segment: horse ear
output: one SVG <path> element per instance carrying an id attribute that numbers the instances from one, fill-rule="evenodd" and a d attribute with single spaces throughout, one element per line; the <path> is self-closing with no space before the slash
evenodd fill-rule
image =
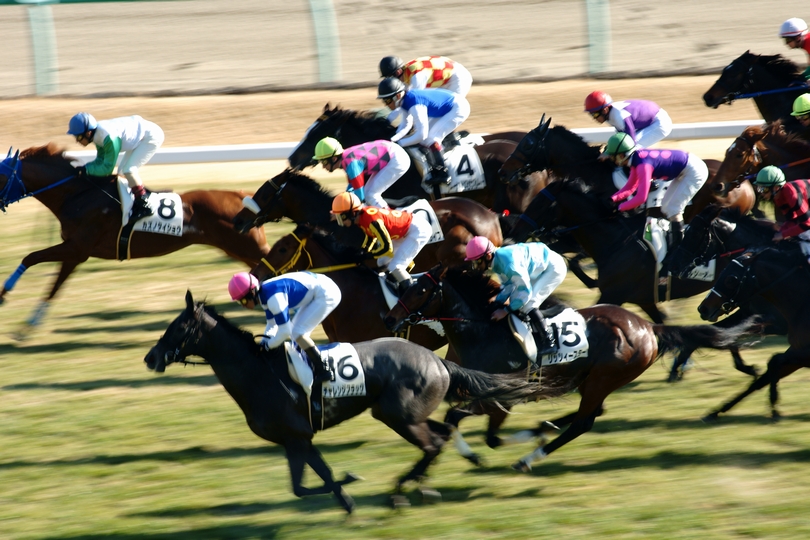
<path id="1" fill-rule="evenodd" d="M 7 154 L 7 158 L 10 158 L 12 154 L 13 147 L 9 147 L 8 153 Z"/>
<path id="2" fill-rule="evenodd" d="M 187 309 L 192 310 L 193 310 L 194 306 L 194 302 L 192 294 L 190 290 L 191 289 L 187 290 L 185 298 L 187 306 Z"/>
<path id="3" fill-rule="evenodd" d="M 20 150 L 18 149 L 14 155 L 12 159 L 11 167 L 13 168 L 16 167 L 18 160 L 19 160 Z"/>
<path id="4" fill-rule="evenodd" d="M 543 125 L 545 121 L 545 113 L 543 113 L 543 114 L 538 125 L 538 129 L 543 127 Z"/>

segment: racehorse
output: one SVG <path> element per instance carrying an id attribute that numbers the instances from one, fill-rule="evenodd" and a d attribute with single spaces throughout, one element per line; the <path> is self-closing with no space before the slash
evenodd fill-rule
<path id="1" fill-rule="evenodd" d="M 597 305 L 578 310 L 585 320 L 584 334 L 589 344 L 588 354 L 569 362 L 543 366 L 541 375 L 545 397 L 559 396 L 577 389 L 581 396 L 578 410 L 549 422 L 542 422 L 537 429 L 516 434 L 510 442 L 522 442 L 534 437 L 541 437 L 542 443 L 535 451 L 516 462 L 512 467 L 524 471 L 529 470 L 533 461 L 544 457 L 592 428 L 596 417 L 604 412 L 603 404 L 608 395 L 637 378 L 664 353 L 679 347 L 727 348 L 751 326 L 750 322 L 733 329 L 721 329 L 707 325 L 691 326 L 670 326 L 651 323 L 623 308 L 612 305 Z M 437 266 L 418 278 L 386 317 L 386 325 L 394 330 L 409 321 L 434 318 L 440 320 L 464 367 L 495 373 L 529 372 L 538 370 L 535 365 L 529 366 L 528 358 L 514 337 L 506 320 L 494 322 L 489 319 L 495 308 L 490 302 L 498 290 L 498 285 L 478 273 L 465 272 L 460 268 L 446 270 Z M 487 444 L 493 448 L 505 443 L 496 434 L 505 417 L 505 412 L 490 417 L 487 433 Z M 582 330 L 573 330 L 573 324 L 559 329 L 559 342 L 570 344 L 581 338 Z M 445 420 L 455 425 L 463 418 L 472 414 L 493 413 L 492 409 L 480 409 L 461 412 L 449 410 Z M 552 441 L 545 445 L 544 432 L 565 426 L 569 427 Z M 465 456 L 476 464 L 481 460 L 469 450 Z"/>
<path id="2" fill-rule="evenodd" d="M 333 479 L 331 470 L 312 442 L 315 432 L 308 413 L 307 396 L 288 373 L 284 347 L 264 351 L 256 344 L 252 335 L 239 329 L 209 306 L 194 301 L 190 292 L 186 293 L 186 307 L 147 354 L 144 360 L 150 369 L 162 372 L 169 363 L 183 363 L 189 355 L 200 356 L 210 364 L 220 382 L 241 408 L 252 431 L 262 439 L 284 446 L 291 475 L 294 493 L 297 497 L 333 493 L 340 505 L 350 513 L 355 503 L 342 486 L 360 478 L 350 474 L 338 481 Z M 443 400 L 461 402 L 502 400 L 507 406 L 540 393 L 539 386 L 512 377 L 487 374 L 464 369 L 440 358 L 426 349 L 407 341 L 390 338 L 354 344 L 365 379 L 365 395 L 323 399 L 323 429 L 327 429 L 371 409 L 372 415 L 422 451 L 423 455 L 411 470 L 399 479 L 392 502 L 396 505 L 408 503 L 401 491 L 407 481 L 420 481 L 450 435 L 451 426 L 428 418 Z M 322 487 L 306 488 L 302 484 L 305 463 L 309 465 L 324 482 Z M 342 366 L 344 371 L 358 368 L 351 364 Z"/>
<path id="3" fill-rule="evenodd" d="M 771 165 L 783 168 L 787 180 L 810 178 L 810 143 L 795 134 L 786 132 L 784 125 L 781 121 L 775 121 L 766 125 L 748 127 L 734 141 L 727 150 L 724 158 L 715 176 L 713 189 L 721 196 L 745 181 L 753 179 L 764 166 Z"/>
<path id="4" fill-rule="evenodd" d="M 773 355 L 768 363 L 767 371 L 752 382 L 747 389 L 715 411 L 704 417 L 704 421 L 716 421 L 720 413 L 725 413 L 753 392 L 770 384 L 771 417 L 776 422 L 781 416 L 776 406 L 778 399 L 778 381 L 802 367 L 810 367 L 810 314 L 806 307 L 810 292 L 810 270 L 805 256 L 798 250 L 782 250 L 770 248 L 754 248 L 745 252 L 726 268 L 711 291 L 699 306 L 698 311 L 704 320 L 715 321 L 721 314 L 727 314 L 758 296 L 773 304 L 787 322 L 788 349 L 784 352 Z"/>
<path id="5" fill-rule="evenodd" d="M 252 199 L 259 208 L 258 214 L 245 207 L 234 217 L 235 230 L 246 231 L 270 221 L 278 221 L 284 216 L 298 224 L 305 223 L 325 228 L 334 232 L 345 232 L 332 221 L 330 212 L 333 196 L 314 180 L 303 174 L 287 169 L 272 179 L 267 181 L 257 190 Z M 446 264 L 456 264 L 463 261 L 467 241 L 474 236 L 486 236 L 497 246 L 501 245 L 503 239 L 498 216 L 473 200 L 456 197 L 448 197 L 428 203 L 434 210 L 444 235 L 444 241 L 426 245 L 417 257 L 415 271 L 425 270 L 440 261 Z M 350 231 L 359 231 L 358 227 L 350 227 Z"/>
<path id="6" fill-rule="evenodd" d="M 770 245 L 778 226 L 772 221 L 740 215 L 738 210 L 711 204 L 693 219 L 685 232 L 682 242 L 673 253 L 670 262 L 670 271 L 683 277 L 691 270 L 697 266 L 707 265 L 712 259 L 729 260 L 740 254 L 748 247 Z M 758 297 L 754 297 L 732 315 L 717 323 L 726 327 L 731 326 L 749 317 L 755 312 L 761 317 L 761 322 L 765 323 L 763 330 L 764 334 L 786 335 L 787 331 L 787 323 L 779 312 L 768 302 Z M 733 350 L 735 368 L 744 373 L 754 376 L 758 374 L 754 367 L 744 364 L 737 351 Z M 682 378 L 682 358 L 680 355 L 673 364 L 670 374 L 670 382 Z M 788 247 L 797 247 L 793 242 L 784 242 Z"/>
<path id="7" fill-rule="evenodd" d="M 69 158 L 53 143 L 40 147 L 30 148 L 0 161 L 0 209 L 28 196 L 33 196 L 49 209 L 60 222 L 62 243 L 28 254 L 0 291 L 0 304 L 23 272 L 37 264 L 45 262 L 61 262 L 61 267 L 48 295 L 38 306 L 21 335 L 40 323 L 51 300 L 76 267 L 91 257 L 113 260 L 117 258 L 118 235 L 123 218 L 115 178 L 93 178 L 79 177 Z M 129 258 L 157 257 L 196 244 L 205 244 L 219 248 L 231 257 L 253 267 L 269 250 L 263 230 L 258 229 L 243 236 L 233 229 L 231 222 L 240 209 L 244 193 L 218 190 L 197 190 L 180 194 L 183 208 L 183 236 L 172 236 L 161 234 L 133 234 L 130 243 Z"/>
<path id="8" fill-rule="evenodd" d="M 553 178 L 573 177 L 578 176 L 588 179 L 588 183 L 601 183 L 614 186 L 613 177 L 615 166 L 611 161 L 599 161 L 600 151 L 598 147 L 589 145 L 581 136 L 559 125 L 550 128 L 551 118 L 546 119 L 544 114 L 538 126 L 528 133 L 505 162 L 499 171 L 502 181 L 509 183 L 516 182 L 528 174 L 545 170 L 551 172 Z M 741 212 L 748 212 L 754 207 L 756 200 L 753 188 L 746 182 L 737 189 L 722 192 L 713 186 L 716 182 L 715 175 L 720 165 L 718 160 L 704 160 L 709 170 L 709 177 L 684 212 L 684 220 L 688 223 L 693 216 L 708 204 L 713 203 L 740 208 Z"/>
<path id="9" fill-rule="evenodd" d="M 535 175 L 511 186 L 504 185 L 498 181 L 498 170 L 524 134 L 519 132 L 504 132 L 484 136 L 484 144 L 475 147 L 483 167 L 487 185 L 486 189 L 462 192 L 455 195 L 470 198 L 499 213 L 507 210 L 512 213 L 521 212 L 546 182 L 545 174 Z M 381 116 L 375 111 L 358 111 L 336 107 L 332 108 L 327 103 L 322 114 L 312 125 L 288 158 L 291 168 L 299 170 L 311 165 L 315 146 L 323 137 L 335 137 L 346 147 L 381 139 L 390 140 L 396 131 L 385 116 Z M 386 198 L 397 199 L 414 196 L 426 199 L 429 195 L 421 186 L 422 177 L 413 162 L 407 173 L 383 193 Z"/>
<path id="10" fill-rule="evenodd" d="M 808 91 L 801 67 L 780 55 L 759 55 L 746 51 L 724 68 L 720 76 L 704 95 L 703 100 L 707 107 L 717 108 L 721 104 L 730 104 L 741 97 L 752 97 L 763 119 L 768 123 L 781 119 L 785 119 L 787 131 L 802 133 L 805 128 L 791 115 L 793 101 L 800 95 Z"/>
<path id="11" fill-rule="evenodd" d="M 299 225 L 292 233 L 282 237 L 271 247 L 270 251 L 251 272 L 261 281 L 287 272 L 308 270 L 328 275 L 341 289 L 343 300 L 321 324 L 330 342 L 346 342 L 353 343 L 394 335 L 384 327 L 382 316 L 389 310 L 376 271 L 363 264 L 369 257 L 363 250 L 348 248 L 335 240 L 333 235 L 307 225 Z M 408 340 L 433 350 L 448 344 L 446 338 L 423 324 L 410 329 Z"/>

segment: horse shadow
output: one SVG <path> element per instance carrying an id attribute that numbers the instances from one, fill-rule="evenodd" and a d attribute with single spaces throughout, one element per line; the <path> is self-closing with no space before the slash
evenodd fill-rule
<path id="1" fill-rule="evenodd" d="M 219 382 L 214 374 L 185 377 L 177 376 L 166 376 L 140 380 L 114 379 L 102 379 L 64 383 L 22 383 L 3 386 L 1 390 L 10 391 L 33 390 L 52 390 L 80 392 L 112 388 L 125 388 L 134 389 L 158 386 L 166 386 L 187 385 L 204 387 L 217 386 Z"/>

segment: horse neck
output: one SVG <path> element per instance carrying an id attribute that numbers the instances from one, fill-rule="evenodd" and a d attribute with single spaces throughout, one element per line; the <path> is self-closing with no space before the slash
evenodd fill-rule
<path id="1" fill-rule="evenodd" d="M 72 176 L 71 172 L 58 170 L 58 168 L 41 163 L 23 160 L 21 171 L 22 182 L 28 192 L 34 192 L 40 190 Z M 75 193 L 87 189 L 86 183 L 78 179 L 73 179 L 50 189 L 46 189 L 34 197 L 38 200 L 55 214 L 63 204 L 66 198 Z"/>
<path id="2" fill-rule="evenodd" d="M 584 162 L 596 161 L 598 154 L 598 150 L 590 146 L 583 140 L 581 144 L 573 138 L 573 134 L 569 135 L 570 139 L 564 139 L 558 136 L 553 136 L 553 130 L 546 139 L 547 151 L 551 165 L 551 169 L 560 174 L 565 170 L 575 166 L 579 166 Z"/>
<path id="3" fill-rule="evenodd" d="M 594 201 L 587 197 L 562 189 L 557 197 L 557 204 L 560 205 L 561 215 L 558 224 L 564 227 L 573 227 L 571 234 L 585 251 L 595 260 L 614 255 L 621 242 L 635 231 L 625 223 L 629 219 L 619 217 L 612 219 L 605 219 L 604 209 L 598 207 Z"/>
<path id="4" fill-rule="evenodd" d="M 288 182 L 283 193 L 285 210 L 285 216 L 298 224 L 305 223 L 322 226 L 331 223 L 330 213 L 332 198 L 329 194 L 323 192 L 295 182 Z"/>
<path id="5" fill-rule="evenodd" d="M 387 128 L 386 127 L 376 123 L 373 119 L 359 116 L 354 116 L 347 119 L 340 132 L 340 138 L 345 146 L 351 146 L 365 143 L 381 139 L 388 140 L 395 134 L 396 130 L 391 126 Z"/>
<path id="6" fill-rule="evenodd" d="M 759 289 L 756 293 L 775 307 L 792 326 L 797 323 L 806 325 L 810 320 L 807 320 L 806 309 L 806 298 L 810 297 L 810 277 L 806 262 L 797 266 L 790 264 L 785 264 L 781 259 L 770 260 L 756 261 L 754 271 Z M 807 331 L 806 326 L 798 329 L 803 333 Z M 797 321 L 801 316 L 804 320 Z"/>

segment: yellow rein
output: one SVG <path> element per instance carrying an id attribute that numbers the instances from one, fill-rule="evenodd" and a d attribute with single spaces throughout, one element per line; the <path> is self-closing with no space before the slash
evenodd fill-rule
<path id="1" fill-rule="evenodd" d="M 283 265 L 277 270 L 263 257 L 260 261 L 276 276 L 286 273 L 292 270 L 301 257 L 302 253 L 306 255 L 309 262 L 306 268 L 302 269 L 315 273 L 326 273 L 356 267 L 358 263 L 350 263 L 317 268 L 312 268 L 313 264 L 311 256 L 305 248 L 307 240 L 298 238 L 295 233 L 291 233 L 294 239 L 299 242 L 299 246 L 289 261 Z"/>

